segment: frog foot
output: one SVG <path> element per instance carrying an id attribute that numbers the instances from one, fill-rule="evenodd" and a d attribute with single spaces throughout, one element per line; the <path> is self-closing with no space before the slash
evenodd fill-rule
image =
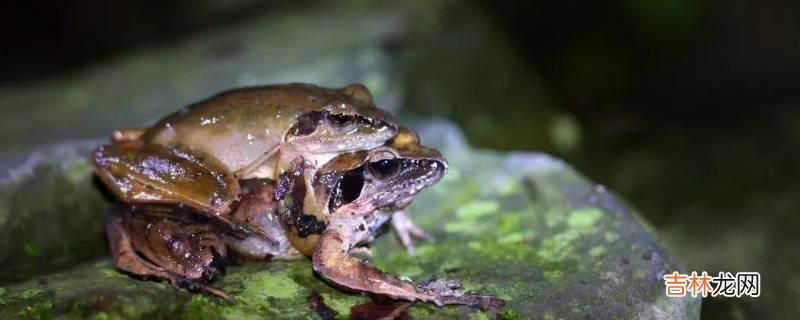
<path id="1" fill-rule="evenodd" d="M 505 301 L 494 296 L 477 294 L 460 291 L 461 284 L 458 280 L 444 279 L 434 279 L 420 282 L 417 287 L 418 292 L 435 297 L 432 301 L 438 305 L 457 304 L 461 304 L 473 306 L 485 310 L 496 310 L 504 305 Z"/>
<path id="2" fill-rule="evenodd" d="M 409 256 L 413 256 L 415 253 L 415 247 L 412 241 L 412 236 L 418 239 L 428 242 L 434 242 L 434 238 L 422 229 L 413 223 L 404 211 L 401 210 L 394 213 L 392 217 L 391 222 L 393 228 Z"/>

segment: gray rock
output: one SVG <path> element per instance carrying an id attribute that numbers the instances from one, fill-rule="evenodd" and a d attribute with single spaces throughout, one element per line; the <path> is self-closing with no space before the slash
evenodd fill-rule
<path id="1" fill-rule="evenodd" d="M 470 149 L 452 123 L 439 120 L 415 125 L 427 144 L 441 149 L 450 162 L 451 170 L 439 185 L 422 192 L 410 209 L 411 218 L 432 233 L 439 242 L 418 245 L 417 255 L 409 258 L 394 237 L 386 234 L 373 243 L 374 263 L 390 273 L 418 280 L 442 277 L 460 279 L 467 290 L 497 294 L 509 303 L 497 313 L 500 318 L 645 318 L 698 319 L 701 299 L 665 297 L 662 275 L 682 268 L 659 243 L 652 229 L 604 187 L 589 181 L 560 160 L 541 153 L 500 153 Z M 316 314 L 306 301 L 315 290 L 338 315 L 347 315 L 351 307 L 369 300 L 363 296 L 336 290 L 314 276 L 308 259 L 286 262 L 250 262 L 231 268 L 213 284 L 234 295 L 238 302 L 232 306 L 218 299 L 174 289 L 164 284 L 133 279 L 115 271 L 104 251 L 101 223 L 108 202 L 93 185 L 86 154 L 97 141 L 70 142 L 36 153 L 3 181 L 0 233 L 4 235 L 0 257 L 7 269 L 19 274 L 5 279 L 35 278 L 0 287 L 0 318 L 14 315 L 83 317 L 101 315 L 128 318 L 160 317 L 243 318 L 269 317 L 306 318 Z M 417 303 L 407 312 L 418 318 L 484 317 L 482 312 L 464 307 L 441 307 Z M 70 263 L 53 261 L 59 256 L 74 265 L 70 270 L 46 274 Z"/>

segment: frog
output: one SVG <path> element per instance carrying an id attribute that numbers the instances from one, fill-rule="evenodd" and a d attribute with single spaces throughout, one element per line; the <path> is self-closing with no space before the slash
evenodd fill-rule
<path id="1" fill-rule="evenodd" d="M 247 179 L 277 179 L 277 175 L 284 171 L 287 160 L 300 157 L 311 163 L 314 169 L 340 153 L 377 147 L 383 144 L 397 133 L 397 125 L 390 113 L 375 106 L 371 93 L 362 84 L 351 84 L 338 89 L 327 88 L 301 83 L 291 83 L 242 88 L 226 91 L 179 110 L 147 128 L 120 129 L 113 132 L 110 144 L 102 146 L 93 153 L 92 162 L 95 173 L 116 198 L 129 205 L 148 205 L 159 204 L 177 208 L 189 208 L 240 234 L 260 233 L 230 218 L 230 213 L 238 206 L 241 193 L 239 181 Z M 305 178 L 306 184 L 311 185 L 310 176 Z M 260 232 L 261 237 L 269 238 L 268 234 Z"/>
<path id="2" fill-rule="evenodd" d="M 299 157 L 293 160 L 290 170 L 279 176 L 279 181 L 261 178 L 242 180 L 241 203 L 232 214 L 233 218 L 257 226 L 278 242 L 271 242 L 255 235 L 242 238 L 233 236 L 218 228 L 216 234 L 202 216 L 163 214 L 161 206 L 139 206 L 110 221 L 107 226 L 117 268 L 134 275 L 166 280 L 174 286 L 209 293 L 233 302 L 234 298 L 221 290 L 209 286 L 209 282 L 232 255 L 264 261 L 310 258 L 313 270 L 328 282 L 343 289 L 388 296 L 397 299 L 429 301 L 438 305 L 463 304 L 486 309 L 500 307 L 505 303 L 497 297 L 458 291 L 459 281 L 442 279 L 413 283 L 382 272 L 368 262 L 354 257 L 389 224 L 405 233 L 404 224 L 390 223 L 398 213 L 403 213 L 418 192 L 440 180 L 447 170 L 447 162 L 438 151 L 420 145 L 417 135 L 403 128 L 386 146 L 339 155 L 315 171 L 312 187 L 315 195 L 313 209 L 323 209 L 321 213 L 307 212 L 302 171 L 309 170 L 308 161 Z M 291 241 L 293 236 L 302 241 Z"/>
<path id="3" fill-rule="evenodd" d="M 391 225 L 408 251 L 412 235 L 423 240 L 430 240 L 430 236 L 410 221 L 406 209 L 417 193 L 439 181 L 447 172 L 447 162 L 437 150 L 422 146 L 415 132 L 401 127 L 396 136 L 383 147 L 341 154 L 316 171 L 313 185 L 315 197 L 309 209 L 310 200 L 304 197 L 303 171 L 308 169 L 308 162 L 298 158 L 293 161 L 291 170 L 282 174 L 274 185 L 263 183 L 256 185 L 256 194 L 274 195 L 271 202 L 259 201 L 260 207 L 242 206 L 236 214 L 252 219 L 259 219 L 263 228 L 273 230 L 283 228 L 280 245 L 272 246 L 253 238 L 243 241 L 234 239 L 230 247 L 235 251 L 254 258 L 294 259 L 303 256 L 311 258 L 313 270 L 329 283 L 346 290 L 380 295 L 395 299 L 430 302 L 437 305 L 462 304 L 485 309 L 500 308 L 505 302 L 495 296 L 462 292 L 458 281 L 449 279 L 436 279 L 415 283 L 388 274 L 355 255 L 370 252 L 364 245 L 375 239 L 386 224 Z"/>

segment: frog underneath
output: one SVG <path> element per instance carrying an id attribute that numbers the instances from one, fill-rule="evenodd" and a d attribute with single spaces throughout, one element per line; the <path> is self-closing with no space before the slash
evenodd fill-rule
<path id="1" fill-rule="evenodd" d="M 465 304 L 486 309 L 500 306 L 504 302 L 492 296 L 459 292 L 457 280 L 437 280 L 416 284 L 398 279 L 351 255 L 376 236 L 382 225 L 390 221 L 400 237 L 423 233 L 411 224 L 403 212 L 416 193 L 440 180 L 446 171 L 446 162 L 438 152 L 420 145 L 415 134 L 403 129 L 385 146 L 339 155 L 315 172 L 312 186 L 315 199 L 307 200 L 303 172 L 309 170 L 306 161 L 299 157 L 293 160 L 288 171 L 280 176 L 277 182 L 265 178 L 242 181 L 242 204 L 231 214 L 234 219 L 245 222 L 273 236 L 274 243 L 255 236 L 240 238 L 207 230 L 206 223 L 181 220 L 179 216 L 143 211 L 109 223 L 109 233 L 112 239 L 122 239 L 114 243 L 117 266 L 135 274 L 167 279 L 175 285 L 202 290 L 226 297 L 225 293 L 204 284 L 219 271 L 217 264 L 227 253 L 226 248 L 250 258 L 291 259 L 310 256 L 315 271 L 323 278 L 340 287 L 351 290 L 379 294 L 399 299 L 428 301 L 438 304 Z M 199 258 L 192 264 L 180 259 L 182 255 Z M 178 260 L 182 265 L 158 265 Z M 140 246 L 158 248 L 142 250 Z M 156 227 L 136 227 L 144 224 Z M 136 256 L 140 252 L 146 259 Z M 158 269 L 170 269 L 165 273 Z"/>

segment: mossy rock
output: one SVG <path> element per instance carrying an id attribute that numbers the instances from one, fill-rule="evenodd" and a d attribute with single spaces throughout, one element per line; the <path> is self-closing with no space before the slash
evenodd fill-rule
<path id="1" fill-rule="evenodd" d="M 412 218 L 437 238 L 436 244 L 419 244 L 416 256 L 407 256 L 393 235 L 386 234 L 373 243 L 374 263 L 390 273 L 419 280 L 437 277 L 459 278 L 467 290 L 496 294 L 509 302 L 496 314 L 500 318 L 649 318 L 692 319 L 699 317 L 700 299 L 665 297 L 662 275 L 682 268 L 659 243 L 652 229 L 621 201 L 601 186 L 589 181 L 561 161 L 541 153 L 498 153 L 472 149 L 464 143 L 459 131 L 446 121 L 430 121 L 416 126 L 426 144 L 440 149 L 448 158 L 451 170 L 439 184 L 421 193 L 409 210 Z M 351 307 L 370 301 L 366 296 L 336 290 L 314 275 L 308 260 L 281 262 L 250 262 L 228 268 L 225 274 L 214 281 L 214 285 L 234 295 L 238 303 L 230 305 L 219 299 L 175 289 L 163 283 L 133 279 L 116 271 L 107 256 L 102 223 L 110 203 L 94 182 L 86 161 L 89 151 L 98 141 L 67 142 L 35 153 L 4 177 L 0 189 L 0 257 L 4 270 L 0 292 L 0 318 L 19 317 L 32 318 L 225 318 L 312 318 L 320 316 L 308 303 L 310 294 L 316 291 L 339 317 L 347 317 Z M 414 318 L 483 318 L 490 315 L 465 307 L 438 307 L 417 302 L 407 311 Z"/>

